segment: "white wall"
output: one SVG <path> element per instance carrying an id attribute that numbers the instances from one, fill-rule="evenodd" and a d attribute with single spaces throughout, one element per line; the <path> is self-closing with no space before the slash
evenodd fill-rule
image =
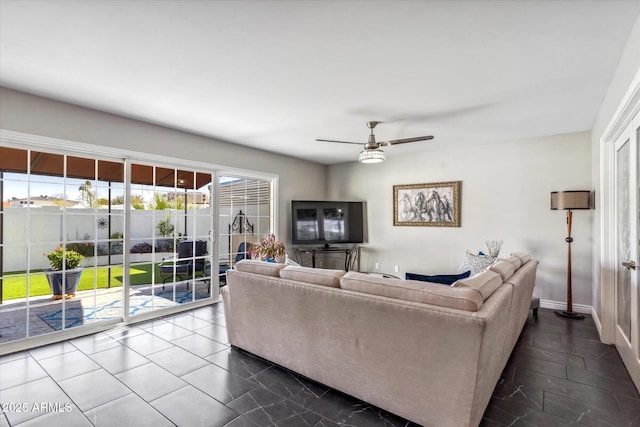
<path id="1" fill-rule="evenodd" d="M 168 160 L 173 158 L 204 162 L 236 168 L 279 175 L 279 209 L 278 237 L 286 242 L 290 241 L 289 209 L 291 199 L 322 199 L 325 195 L 325 166 L 285 156 L 228 143 L 152 124 L 142 122 L 0 87 L 0 128 L 8 130 L 121 149 L 166 156 Z"/>
<path id="2" fill-rule="evenodd" d="M 640 18 L 638 18 L 631 32 L 619 63 L 604 100 L 600 107 L 596 120 L 592 129 L 592 175 L 595 188 L 599 195 L 601 190 L 600 181 L 602 174 L 606 172 L 601 170 L 601 139 L 605 130 L 615 113 L 636 74 L 640 72 Z M 601 266 L 600 261 L 600 255 L 602 246 L 601 237 L 601 209 L 596 206 L 593 228 L 594 228 L 594 257 L 593 261 L 594 269 L 593 274 L 594 278 L 592 290 L 595 313 L 602 320 L 604 307 L 601 306 L 601 290 L 604 286 L 600 281 Z M 613 310 L 613 307 L 607 307 L 608 310 Z M 605 286 L 613 286 L 613 284 L 605 284 Z"/>
<path id="3" fill-rule="evenodd" d="M 380 262 L 380 271 L 403 276 L 405 272 L 432 274 L 456 273 L 464 260 L 465 251 L 486 250 L 485 239 L 504 239 L 501 255 L 505 256 L 514 251 L 525 251 L 540 261 L 534 293 L 545 300 L 566 302 L 566 264 L 567 256 L 565 211 L 550 211 L 550 191 L 592 189 L 590 132 L 584 132 L 521 141 L 513 141 L 439 151 L 431 151 L 418 155 L 390 158 L 381 164 L 367 165 L 352 163 L 330 166 L 327 174 L 329 198 L 367 200 L 369 241 L 362 252 L 361 269 L 373 271 L 376 262 Z M 392 186 L 398 184 L 429 183 L 462 180 L 461 199 L 461 228 L 422 227 L 393 227 Z M 573 218 L 573 299 L 576 304 L 591 305 L 592 211 L 575 211 Z M 400 268 L 400 273 L 393 273 L 396 265 Z"/>

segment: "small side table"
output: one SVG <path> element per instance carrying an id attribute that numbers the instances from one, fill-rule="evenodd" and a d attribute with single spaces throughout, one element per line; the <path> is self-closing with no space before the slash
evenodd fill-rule
<path id="1" fill-rule="evenodd" d="M 530 307 L 530 308 L 533 312 L 533 318 L 534 322 L 536 322 L 538 318 L 538 309 L 540 305 L 540 298 L 535 296 L 533 296 L 531 300 Z"/>

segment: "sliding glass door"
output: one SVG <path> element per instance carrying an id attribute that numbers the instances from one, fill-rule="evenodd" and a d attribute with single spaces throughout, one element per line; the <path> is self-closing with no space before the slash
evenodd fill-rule
<path id="1" fill-rule="evenodd" d="M 214 173 L 134 163 L 131 166 L 131 189 L 128 206 L 131 223 L 129 244 L 131 253 L 129 270 L 131 287 L 129 302 L 131 308 L 129 314 L 134 316 L 164 308 L 209 298 L 216 292 L 217 269 L 211 267 L 215 263 L 212 242 L 214 226 L 213 191 Z M 151 276 L 151 280 L 146 279 L 147 274 Z"/>
<path id="2" fill-rule="evenodd" d="M 112 159 L 101 159 L 35 150 L 0 147 L 0 185 L 3 203 L 0 213 L 0 292 L 3 300 L 0 306 L 1 342 L 23 339 L 103 321 L 120 321 L 121 310 L 111 308 L 122 298 L 123 273 L 122 234 L 125 220 L 123 209 L 115 204 L 124 194 L 124 162 Z"/>
<path id="3" fill-rule="evenodd" d="M 66 144 L 56 140 L 30 136 L 23 142 L 14 134 L 8 143 L 3 132 L 0 155 L 0 344 L 13 343 L 18 345 L 0 347 L 0 354 L 29 345 L 17 342 L 30 339 L 37 345 L 76 334 L 54 335 L 59 332 L 95 326 L 97 330 L 122 322 L 142 320 L 219 300 L 219 281 L 224 281 L 226 272 L 237 260 L 249 256 L 250 244 L 274 231 L 274 177 L 257 177 L 219 172 L 200 163 L 172 165 L 168 159 L 140 160 L 149 156 L 137 156 L 112 150 L 104 156 L 92 146 L 80 143 Z M 68 151 L 57 150 L 58 146 L 68 147 Z"/>

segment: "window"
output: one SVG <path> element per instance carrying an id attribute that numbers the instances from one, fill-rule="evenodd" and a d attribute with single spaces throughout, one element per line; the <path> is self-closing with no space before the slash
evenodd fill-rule
<path id="1" fill-rule="evenodd" d="M 219 200 L 220 218 L 219 222 L 220 232 L 220 262 L 225 263 L 226 267 L 232 267 L 234 263 L 242 259 L 251 257 L 250 250 L 251 244 L 257 243 L 262 237 L 274 232 L 272 186 L 272 180 L 232 176 L 221 176 L 219 182 L 220 193 Z"/>
<path id="2" fill-rule="evenodd" d="M 98 324 L 103 326 L 164 314 L 171 310 L 218 301 L 218 280 L 239 255 L 246 256 L 249 252 L 249 244 L 274 231 L 274 178 L 224 174 L 201 165 L 171 165 L 159 158 L 154 161 L 138 160 L 130 153 L 100 156 L 96 147 L 74 143 L 77 152 L 58 152 L 55 147 L 64 145 L 46 140 L 41 144 L 29 137 L 29 144 L 2 141 L 0 155 L 0 322 L 3 326 L 0 344 L 45 336 L 47 342 L 56 341 L 56 332 Z M 55 300 L 47 269 L 51 268 L 48 253 L 59 254 L 60 298 Z M 71 261 L 81 257 L 77 289 L 66 288 L 75 276 L 76 267 Z M 239 253 L 240 242 L 246 243 Z"/>

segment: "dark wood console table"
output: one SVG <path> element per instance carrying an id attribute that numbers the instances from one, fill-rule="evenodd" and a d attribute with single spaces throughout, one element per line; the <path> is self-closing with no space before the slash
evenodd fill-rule
<path id="1" fill-rule="evenodd" d="M 307 248 L 295 248 L 295 254 L 296 260 L 300 265 L 304 265 L 303 254 L 311 254 L 312 269 L 316 267 L 316 257 L 320 255 L 334 253 L 344 253 L 344 270 L 348 271 L 352 270 L 359 271 L 360 253 L 360 247 L 357 246 L 352 248 L 325 247 Z"/>

